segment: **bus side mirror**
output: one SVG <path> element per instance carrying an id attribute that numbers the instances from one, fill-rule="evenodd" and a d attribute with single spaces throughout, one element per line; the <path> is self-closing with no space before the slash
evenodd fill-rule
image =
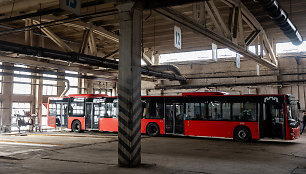
<path id="1" fill-rule="evenodd" d="M 301 109 L 300 104 L 300 102 L 297 102 L 297 106 L 299 110 Z"/>

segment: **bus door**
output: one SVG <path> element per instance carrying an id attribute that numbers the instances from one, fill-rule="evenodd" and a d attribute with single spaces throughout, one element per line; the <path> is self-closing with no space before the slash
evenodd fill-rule
<path id="1" fill-rule="evenodd" d="M 175 103 L 173 104 L 166 104 L 165 123 L 166 133 L 173 134 L 183 134 L 184 132 L 184 108 L 183 104 Z"/>
<path id="2" fill-rule="evenodd" d="M 263 131 L 261 135 L 264 137 L 277 138 L 283 139 L 285 138 L 284 133 L 285 129 L 284 120 L 284 108 L 281 104 L 277 102 L 271 101 L 272 102 L 268 102 L 264 103 L 263 110 L 262 131 Z"/>
<path id="3" fill-rule="evenodd" d="M 56 126 L 61 127 L 67 128 L 68 126 L 68 102 L 57 102 L 56 105 Z"/>
<path id="4" fill-rule="evenodd" d="M 95 109 L 99 109 L 98 105 L 97 103 L 87 102 L 86 101 L 85 108 L 86 106 L 85 115 L 85 125 L 87 129 L 97 129 L 98 127 L 98 123 L 99 113 L 98 115 L 96 111 L 95 113 Z"/>

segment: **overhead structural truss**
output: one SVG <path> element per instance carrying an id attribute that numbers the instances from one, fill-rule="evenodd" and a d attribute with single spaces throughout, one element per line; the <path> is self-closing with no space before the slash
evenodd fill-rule
<path id="1" fill-rule="evenodd" d="M 199 2 L 201 3 L 200 10 L 200 14 L 204 14 L 203 11 L 207 13 L 214 24 L 216 29 L 215 31 L 209 30 L 205 25 L 205 21 L 191 18 L 172 8 L 165 7 L 156 9 L 154 9 L 156 12 L 180 24 L 180 25 L 190 29 L 193 31 L 213 40 L 213 41 L 225 46 L 233 51 L 253 60 L 264 66 L 265 66 L 271 69 L 278 69 L 278 61 L 273 50 L 271 45 L 265 32 L 260 24 L 252 14 L 240 1 L 232 0 L 218 0 L 232 8 L 232 13 L 231 17 L 228 22 L 230 24 L 229 27 L 226 24 L 214 2 L 217 0 L 208 0 L 210 1 Z M 252 30 L 251 34 L 244 39 L 243 23 L 246 23 Z M 256 55 L 248 50 L 248 46 L 253 43 L 256 47 Z M 261 49 L 260 51 L 257 49 Z"/>

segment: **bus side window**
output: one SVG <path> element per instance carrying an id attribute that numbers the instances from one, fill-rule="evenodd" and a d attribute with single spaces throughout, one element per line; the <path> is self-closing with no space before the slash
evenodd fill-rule
<path id="1" fill-rule="evenodd" d="M 205 103 L 186 103 L 186 113 L 185 120 L 204 120 L 206 115 L 206 108 Z"/>
<path id="2" fill-rule="evenodd" d="M 110 112 L 109 103 L 106 103 L 105 106 L 105 110 L 104 117 L 106 118 L 110 118 Z"/>
<path id="3" fill-rule="evenodd" d="M 155 118 L 160 119 L 164 118 L 164 104 L 162 103 L 156 103 L 156 114 Z"/>
<path id="4" fill-rule="evenodd" d="M 146 116 L 147 112 L 146 104 L 143 100 L 142 102 L 142 111 L 141 116 L 142 114 L 142 118 L 143 120 Z"/>
<path id="5" fill-rule="evenodd" d="M 143 112 L 144 117 L 148 119 L 149 118 L 155 118 L 156 116 L 156 109 L 155 104 L 157 103 L 151 102 L 150 101 L 145 104 L 145 109 L 144 114 Z"/>
<path id="6" fill-rule="evenodd" d="M 197 120 L 201 120 L 201 112 L 200 103 L 196 103 L 193 105 L 195 105 L 194 109 L 195 107 L 194 113 L 196 121 Z"/>
<path id="7" fill-rule="evenodd" d="M 118 116 L 118 103 L 116 102 L 114 102 L 112 108 L 112 116 L 113 118 L 117 118 Z"/>
<path id="8" fill-rule="evenodd" d="M 49 116 L 56 116 L 56 104 L 49 104 Z"/>
<path id="9" fill-rule="evenodd" d="M 231 103 L 222 103 L 222 119 L 225 120 L 231 120 Z"/>
<path id="10" fill-rule="evenodd" d="M 70 106 L 69 111 L 70 116 L 83 116 L 84 114 L 84 103 L 75 102 L 71 102 Z"/>
<path id="11" fill-rule="evenodd" d="M 244 103 L 243 104 L 243 111 L 241 119 L 243 121 L 256 121 L 257 119 L 256 115 L 257 111 L 256 107 L 257 105 L 256 103 L 246 102 Z"/>
<path id="12" fill-rule="evenodd" d="M 100 106 L 99 113 L 100 117 L 102 117 L 103 119 L 105 112 L 105 103 L 100 103 L 99 108 Z"/>
<path id="13" fill-rule="evenodd" d="M 232 104 L 233 116 L 233 121 L 256 121 L 257 119 L 257 103 L 246 102 L 244 103 L 234 103 Z"/>
<path id="14" fill-rule="evenodd" d="M 208 104 L 204 103 L 199 104 L 201 105 L 201 120 L 203 120 L 207 119 L 207 105 Z"/>
<path id="15" fill-rule="evenodd" d="M 210 102 L 209 105 L 209 115 L 208 119 L 216 120 L 220 120 L 222 119 L 221 110 L 221 104 L 216 102 Z"/>
<path id="16" fill-rule="evenodd" d="M 191 120 L 195 119 L 195 116 L 194 112 L 195 110 L 194 103 L 186 103 L 186 115 L 185 119 L 187 120 Z"/>
<path id="17" fill-rule="evenodd" d="M 240 120 L 240 116 L 242 105 L 241 107 L 242 103 L 233 103 L 232 106 L 233 117 L 233 121 L 239 121 Z"/>

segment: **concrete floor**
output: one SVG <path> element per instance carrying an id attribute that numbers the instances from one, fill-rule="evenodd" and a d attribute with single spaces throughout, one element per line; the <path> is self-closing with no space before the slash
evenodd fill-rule
<path id="1" fill-rule="evenodd" d="M 280 174 L 285 173 L 306 174 L 306 132 L 300 140 L 290 141 L 263 140 L 255 143 L 246 143 L 234 142 L 228 139 L 203 138 L 170 136 L 154 137 L 143 136 L 142 141 L 142 165 L 137 168 L 119 168 L 117 165 L 117 139 L 116 134 L 92 132 L 77 134 L 69 132 L 62 133 L 53 133 L 29 134 L 26 136 L 17 136 L 13 134 L 5 134 L 0 135 L 0 173 L 21 173 L 25 174 L 30 173 L 121 173 L 194 173 L 223 173 L 254 173 L 258 174 L 275 173 Z"/>

